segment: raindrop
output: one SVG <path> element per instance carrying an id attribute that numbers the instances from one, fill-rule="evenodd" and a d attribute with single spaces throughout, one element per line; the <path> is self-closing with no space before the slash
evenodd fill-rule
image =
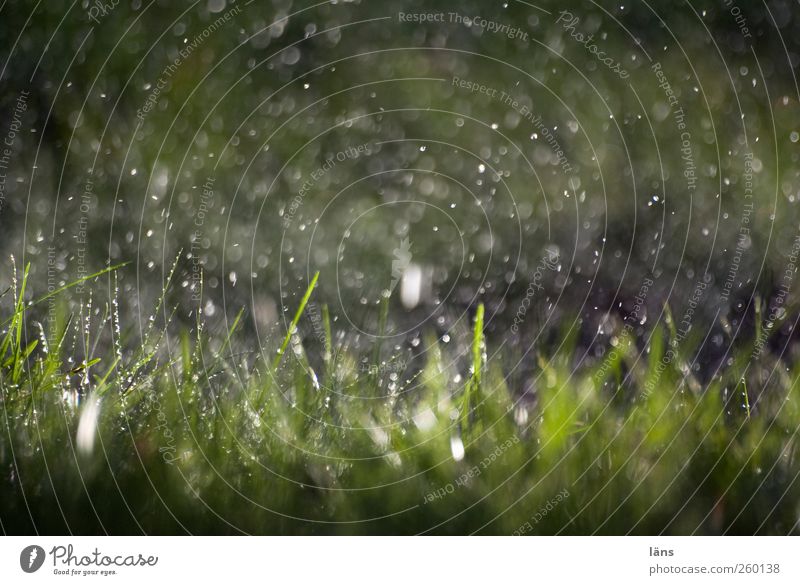
<path id="1" fill-rule="evenodd" d="M 463 460 L 465 455 L 465 451 L 463 443 L 460 437 L 456 435 L 452 435 L 450 442 L 451 450 L 453 457 L 454 461 L 459 461 Z"/>

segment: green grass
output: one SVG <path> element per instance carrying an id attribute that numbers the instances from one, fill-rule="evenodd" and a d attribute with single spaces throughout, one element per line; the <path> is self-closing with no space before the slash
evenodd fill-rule
<path id="1" fill-rule="evenodd" d="M 315 274 L 281 343 L 253 359 L 240 311 L 229 329 L 215 334 L 200 322 L 193 332 L 153 325 L 140 342 L 122 327 L 123 343 L 115 350 L 116 312 L 87 310 L 70 318 L 62 309 L 49 331 L 35 323 L 37 307 L 26 302 L 26 275 L 1 300 L 5 327 L 0 345 L 0 472 L 2 530 L 8 533 L 282 533 L 286 534 L 371 533 L 514 533 L 527 523 L 534 534 L 720 534 L 783 534 L 797 531 L 799 495 L 797 441 L 800 367 L 766 351 L 757 361 L 750 359 L 751 344 L 743 344 L 710 384 L 700 387 L 691 373 L 696 347 L 674 347 L 669 327 L 654 326 L 644 357 L 633 342 L 603 369 L 602 361 L 575 368 L 575 335 L 566 332 L 551 346 L 537 348 L 530 382 L 535 398 L 511 390 L 484 330 L 484 306 L 477 307 L 471 339 L 444 344 L 428 333 L 419 370 L 402 372 L 396 384 L 389 372 L 364 374 L 356 365 L 376 353 L 333 342 L 337 324 L 322 305 L 324 339 L 319 357 L 303 346 L 304 310 L 318 281 Z M 669 346 L 678 355 L 662 372 L 657 367 Z M 560 494 L 567 494 L 544 516 L 539 511 Z M 316 360 L 324 364 L 319 380 L 309 364 Z"/>
<path id="2" fill-rule="evenodd" d="M 303 297 L 294 316 L 276 356 L 273 362 L 273 368 L 277 369 L 288 346 L 291 338 L 295 332 L 300 319 L 310 298 L 313 291 L 316 286 L 319 276 L 319 272 L 316 272 Z"/>

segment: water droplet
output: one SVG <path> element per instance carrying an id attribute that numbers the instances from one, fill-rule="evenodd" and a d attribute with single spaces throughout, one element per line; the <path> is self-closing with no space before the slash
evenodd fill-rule
<path id="1" fill-rule="evenodd" d="M 460 437 L 456 435 L 452 435 L 450 442 L 451 450 L 453 457 L 454 461 L 459 461 L 463 460 L 465 455 L 465 451 L 463 443 Z"/>

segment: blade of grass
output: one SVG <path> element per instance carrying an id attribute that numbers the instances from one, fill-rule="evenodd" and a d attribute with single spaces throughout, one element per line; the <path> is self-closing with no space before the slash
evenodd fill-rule
<path id="1" fill-rule="evenodd" d="M 108 388 L 106 385 L 107 380 L 116 367 L 119 362 L 119 358 L 115 358 L 105 374 L 101 378 L 95 377 L 96 381 L 95 386 L 95 390 L 100 397 L 106 392 Z"/>
<path id="2" fill-rule="evenodd" d="M 217 353 L 217 359 L 221 358 L 223 353 L 231 341 L 232 337 L 238 326 L 245 309 L 244 307 L 239 310 L 233 322 L 223 343 Z"/>
<path id="3" fill-rule="evenodd" d="M 484 306 L 481 302 L 478 306 L 476 314 L 473 333 L 472 354 L 473 379 L 479 384 L 481 375 L 482 352 L 484 317 Z"/>
<path id="4" fill-rule="evenodd" d="M 30 263 L 28 263 L 24 270 L 22 282 L 17 300 L 17 305 L 15 310 L 14 323 L 11 329 L 15 329 L 14 340 L 12 344 L 13 365 L 12 372 L 12 379 L 14 383 L 18 382 L 22 373 L 23 368 L 22 349 L 22 326 L 24 321 L 25 311 L 24 295 L 26 290 L 30 267 Z"/>
<path id="5" fill-rule="evenodd" d="M 332 349 L 332 333 L 328 304 L 323 304 L 322 310 L 323 324 L 325 336 L 324 360 L 326 364 L 330 364 L 333 352 Z"/>
<path id="6" fill-rule="evenodd" d="M 751 415 L 751 411 L 748 393 L 746 384 L 746 380 L 742 380 L 743 386 L 743 395 L 745 403 L 746 413 L 747 420 L 749 420 Z"/>
<path id="7" fill-rule="evenodd" d="M 157 302 L 156 307 L 150 318 L 150 322 L 144 337 L 143 346 L 146 346 L 150 340 L 150 336 L 155 325 L 157 316 L 161 309 L 164 302 L 182 253 L 182 249 L 177 253 L 167 278 L 162 288 L 161 294 Z"/>
<path id="8" fill-rule="evenodd" d="M 280 364 L 282 358 L 289 344 L 291 337 L 294 332 L 299 321 L 305 309 L 307 303 L 317 283 L 320 273 L 317 271 L 311 281 L 303 297 L 291 323 L 288 329 L 278 353 L 273 362 L 273 369 L 276 370 Z"/>
<path id="9" fill-rule="evenodd" d="M 479 390 L 481 381 L 482 357 L 484 310 L 484 306 L 481 302 L 478 306 L 475 318 L 473 332 L 472 353 L 471 376 L 465 387 L 464 395 L 462 399 L 461 418 L 461 422 L 463 429 L 467 428 L 469 414 L 473 394 Z"/>
<path id="10" fill-rule="evenodd" d="M 130 262 L 126 262 L 108 267 L 100 271 L 76 280 L 53 291 L 39 298 L 32 301 L 28 306 L 35 306 L 59 294 L 76 286 L 81 283 L 126 266 Z M 3 327 L 15 319 L 13 314 L 11 317 L 0 323 L 0 327 Z"/>

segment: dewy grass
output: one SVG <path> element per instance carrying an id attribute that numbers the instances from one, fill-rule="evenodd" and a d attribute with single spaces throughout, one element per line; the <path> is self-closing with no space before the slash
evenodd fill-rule
<path id="1" fill-rule="evenodd" d="M 333 353 L 333 347 L 332 330 L 330 320 L 329 308 L 327 304 L 323 304 L 322 309 L 322 314 L 324 333 L 325 337 L 324 344 L 324 352 L 323 359 L 326 365 L 329 365 L 331 361 Z"/>
<path id="2" fill-rule="evenodd" d="M 476 396 L 480 389 L 482 364 L 484 317 L 484 306 L 482 303 L 478 305 L 474 321 L 471 351 L 471 360 L 470 377 L 465 385 L 464 392 L 462 399 L 461 416 L 461 426 L 465 432 L 469 427 L 469 418 L 471 415 Z"/>
<path id="3" fill-rule="evenodd" d="M 318 270 L 313 277 L 301 301 L 289 327 L 282 343 L 273 362 L 273 369 L 277 369 L 295 331 L 306 306 L 317 283 L 320 274 Z"/>
<path id="4" fill-rule="evenodd" d="M 596 378 L 596 362 L 576 367 L 576 335 L 566 327 L 553 342 L 539 346 L 527 374 L 526 394 L 508 389 L 503 354 L 487 360 L 484 307 L 478 305 L 471 334 L 460 343 L 437 343 L 432 332 L 423 332 L 426 348 L 418 371 L 405 372 L 402 392 L 361 371 L 357 364 L 373 355 L 372 348 L 332 339 L 329 312 L 323 307 L 325 347 L 302 349 L 314 361 L 333 351 L 337 357 L 323 385 L 316 388 L 300 366 L 281 376 L 239 376 L 242 365 L 234 362 L 249 341 L 241 329 L 242 312 L 216 337 L 201 325 L 193 336 L 180 331 L 179 359 L 169 355 L 158 324 L 148 345 L 137 344 L 123 328 L 122 361 L 108 340 L 115 323 L 96 320 L 92 337 L 99 342 L 88 383 L 78 343 L 85 321 L 65 319 L 55 338 L 28 351 L 24 341 L 31 308 L 21 301 L 24 275 L 13 300 L 2 308 L 13 313 L 0 353 L 0 521 L 5 532 L 94 534 L 257 533 L 325 534 L 404 533 L 514 533 L 555 495 L 567 489 L 571 496 L 535 525 L 535 533 L 676 534 L 796 534 L 800 497 L 797 421 L 800 416 L 800 365 L 765 351 L 757 366 L 744 374 L 739 366 L 751 348 L 738 348 L 733 361 L 696 392 L 689 388 L 683 364 L 692 365 L 695 348 L 681 347 L 681 358 L 663 369 L 660 359 L 637 360 L 634 349 L 619 355 L 620 381 Z M 303 343 L 301 317 L 319 277 L 314 276 L 292 320 L 293 343 Z M 652 357 L 660 356 L 669 333 L 656 326 L 649 333 L 661 340 Z M 738 408 L 743 380 L 756 408 Z M 456 458 L 451 441 L 467 430 L 467 440 Z M 273 364 L 269 358 L 247 363 L 249 371 Z M 73 454 L 81 418 L 81 458 Z M 217 347 L 209 364 L 201 358 L 206 347 Z M 91 395 L 102 396 L 102 408 L 92 407 Z M 654 386 L 643 400 L 641 389 L 647 381 Z"/>
<path id="5" fill-rule="evenodd" d="M 747 383 L 743 380 L 742 382 L 743 388 L 742 392 L 744 401 L 744 408 L 745 406 L 747 420 L 750 420 L 751 413 L 749 397 L 747 389 Z"/>

